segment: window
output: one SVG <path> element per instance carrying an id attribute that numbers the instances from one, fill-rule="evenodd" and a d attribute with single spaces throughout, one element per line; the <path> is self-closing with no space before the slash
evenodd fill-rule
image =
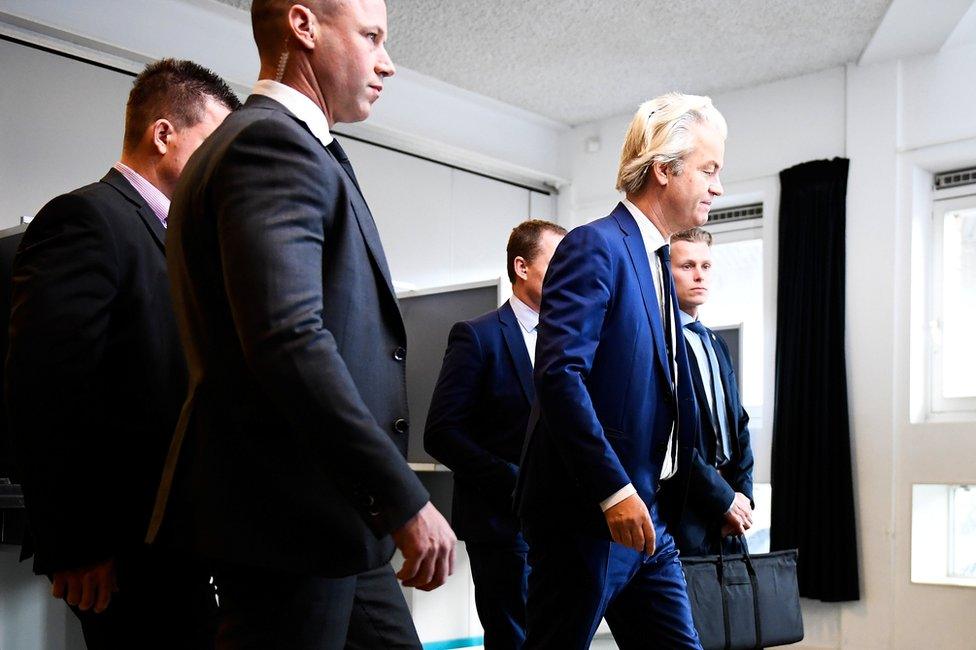
<path id="1" fill-rule="evenodd" d="M 915 484 L 913 488 L 912 497 L 911 580 L 917 583 L 942 584 L 976 587 L 976 485 L 946 484 Z"/>
<path id="2" fill-rule="evenodd" d="M 949 498 L 950 525 L 949 540 L 949 576 L 956 578 L 967 578 L 976 580 L 976 486 L 966 485 L 958 485 L 950 487 Z"/>
<path id="3" fill-rule="evenodd" d="M 933 254 L 931 267 L 930 348 L 930 404 L 933 413 L 976 413 L 976 374 L 972 370 L 976 365 L 976 347 L 972 341 L 972 323 L 976 321 L 976 195 L 970 195 L 934 201 Z"/>

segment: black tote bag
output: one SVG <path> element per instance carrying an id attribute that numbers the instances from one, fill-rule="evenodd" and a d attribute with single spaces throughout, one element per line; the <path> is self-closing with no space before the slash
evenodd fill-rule
<path id="1" fill-rule="evenodd" d="M 743 542 L 744 554 L 706 556 L 681 558 L 694 620 L 704 650 L 744 650 L 796 643 L 804 638 L 797 579 L 797 550 L 786 550 L 752 556 Z"/>

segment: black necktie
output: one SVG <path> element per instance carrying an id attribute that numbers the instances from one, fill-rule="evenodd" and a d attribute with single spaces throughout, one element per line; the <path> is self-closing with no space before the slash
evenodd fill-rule
<path id="1" fill-rule="evenodd" d="M 662 318 L 669 363 L 669 370 L 671 374 L 672 386 L 675 385 L 674 369 L 675 355 L 673 347 L 672 310 L 671 300 L 673 280 L 670 265 L 669 244 L 658 248 L 656 252 L 661 264 L 661 272 L 663 288 L 663 299 L 664 311 Z"/>
<path id="2" fill-rule="evenodd" d="M 337 140 L 334 138 L 327 147 L 337 161 L 343 168 L 359 190 L 359 184 L 348 157 L 346 153 Z"/>
<path id="3" fill-rule="evenodd" d="M 713 428 L 716 438 L 716 456 L 715 461 L 717 466 L 722 466 L 730 460 L 724 444 L 721 422 L 723 415 L 719 413 L 717 391 L 723 390 L 718 377 L 719 369 L 714 366 L 709 351 L 710 344 L 708 340 L 708 333 L 703 324 L 696 320 L 685 326 L 696 333 L 702 341 L 703 348 L 710 373 L 710 384 L 708 388 L 712 397 L 710 414 Z"/>

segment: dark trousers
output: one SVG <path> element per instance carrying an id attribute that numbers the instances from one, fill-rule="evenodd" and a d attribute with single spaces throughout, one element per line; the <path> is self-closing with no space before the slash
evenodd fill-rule
<path id="1" fill-rule="evenodd" d="M 288 573 L 240 565 L 219 564 L 214 573 L 221 607 L 217 646 L 221 650 L 337 650 L 420 649 L 421 645 L 401 590 L 390 565 L 345 578 L 326 578 Z"/>
<path id="2" fill-rule="evenodd" d="M 133 648 L 207 650 L 214 648 L 217 608 L 213 586 L 210 582 L 210 573 L 200 561 L 165 549 L 144 546 L 115 557 L 116 574 L 119 591 L 113 595 L 107 609 L 102 614 L 71 608 L 80 621 L 88 650 L 129 650 Z"/>
<path id="3" fill-rule="evenodd" d="M 525 649 L 587 650 L 602 618 L 606 618 L 620 650 L 656 648 L 701 648 L 693 622 L 685 581 L 674 542 L 652 507 L 651 512 L 657 536 L 657 546 L 654 555 L 648 557 L 596 534 L 564 530 L 560 533 L 554 527 L 534 525 L 531 520 L 525 521 L 524 530 L 530 548 L 528 558 L 530 568 L 527 613 L 528 632 Z"/>
<path id="4" fill-rule="evenodd" d="M 484 631 L 484 650 L 520 650 L 525 642 L 525 606 L 528 582 L 527 547 L 520 536 L 510 544 L 468 542 L 466 546 L 474 583 L 476 608 Z"/>

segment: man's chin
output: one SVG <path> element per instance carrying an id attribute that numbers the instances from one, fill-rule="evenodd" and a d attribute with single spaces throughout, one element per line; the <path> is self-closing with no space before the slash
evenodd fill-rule
<path id="1" fill-rule="evenodd" d="M 347 114 L 335 115 L 335 123 L 347 123 L 345 124 L 360 122 L 365 120 L 371 115 L 371 104 L 367 103 L 365 106 L 358 107 L 359 110 L 351 111 Z"/>

